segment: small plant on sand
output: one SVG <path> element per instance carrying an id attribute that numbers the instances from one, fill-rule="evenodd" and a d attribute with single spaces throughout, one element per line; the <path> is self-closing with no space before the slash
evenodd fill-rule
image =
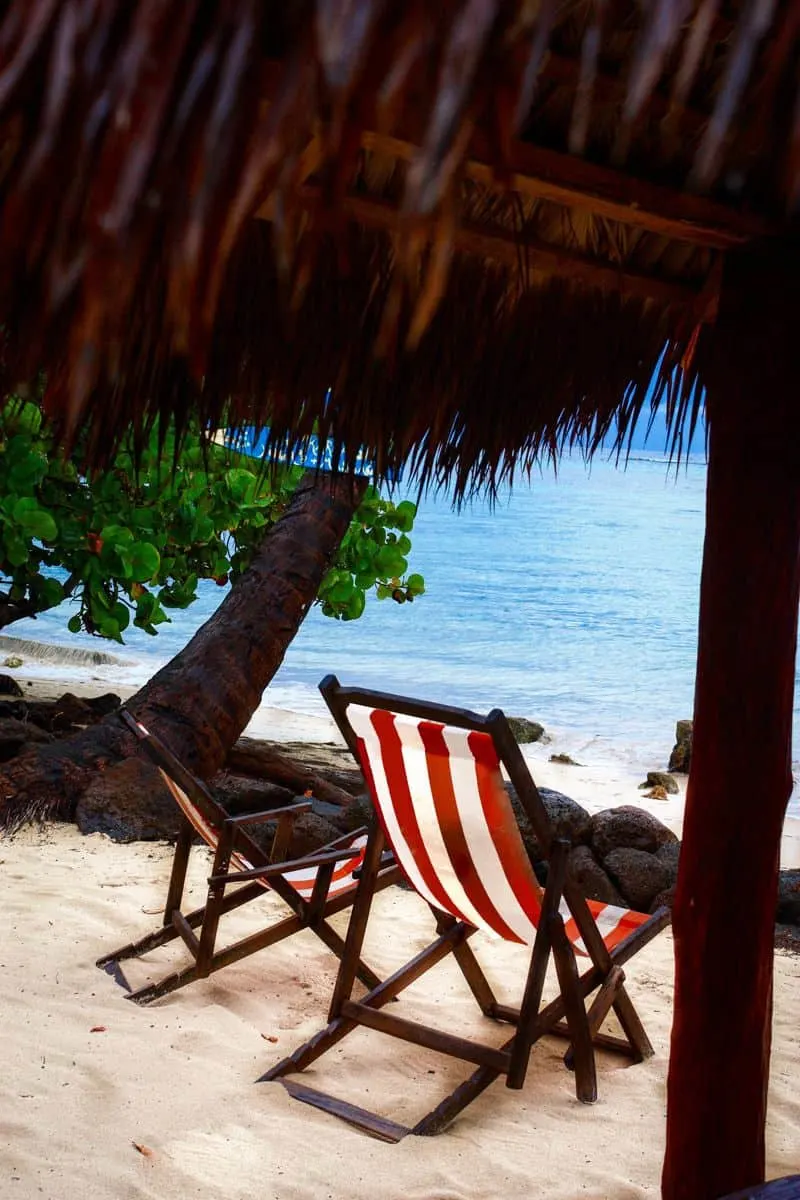
<path id="1" fill-rule="evenodd" d="M 170 609 L 187 608 L 196 598 L 199 579 L 236 585 L 268 531 L 286 509 L 304 470 L 287 466 L 266 474 L 255 460 L 216 445 L 203 446 L 196 431 L 185 434 L 176 452 L 174 431 L 154 430 L 135 456 L 131 445 L 123 445 L 107 471 L 81 472 L 79 452 L 72 462 L 60 455 L 36 403 L 11 398 L 0 409 L 0 628 L 71 600 L 78 606 L 66 620 L 71 632 L 84 630 L 119 642 L 130 623 L 154 635 Z M 422 576 L 407 571 L 416 506 L 407 500 L 396 505 L 369 487 L 317 593 L 324 615 L 344 620 L 360 618 L 369 593 L 403 603 L 425 592 Z"/>

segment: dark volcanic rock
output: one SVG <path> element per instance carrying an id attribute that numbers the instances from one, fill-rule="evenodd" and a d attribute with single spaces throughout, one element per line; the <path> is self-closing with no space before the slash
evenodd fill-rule
<path id="1" fill-rule="evenodd" d="M 624 897 L 619 892 L 604 869 L 595 859 L 589 847 L 584 845 L 578 845 L 571 850 L 568 857 L 568 871 L 571 878 L 586 898 L 620 906 L 627 907 Z"/>
<path id="2" fill-rule="evenodd" d="M 295 819 L 293 825 L 293 831 L 287 854 L 287 858 L 299 857 L 310 853 L 329 842 L 333 841 L 341 835 L 339 829 L 324 817 L 318 815 L 312 811 Z"/>
<path id="3" fill-rule="evenodd" d="M 574 846 L 588 841 L 591 831 L 591 817 L 579 804 L 564 794 L 545 788 L 539 788 L 539 792 L 557 837 L 566 839 Z M 519 823 L 523 840 L 532 862 L 537 862 L 543 858 L 543 849 L 536 836 L 514 788 L 510 783 L 506 783 L 506 789 L 509 795 L 513 809 Z"/>
<path id="4" fill-rule="evenodd" d="M 120 697 L 113 693 L 106 693 L 99 696 L 86 698 L 85 702 L 96 717 L 100 718 L 110 714 L 120 708 L 122 702 Z"/>
<path id="5" fill-rule="evenodd" d="M 642 850 L 627 847 L 612 850 L 603 860 L 603 866 L 630 906 L 640 912 L 648 912 L 655 897 L 669 887 L 669 871 L 665 864 L 660 861 L 656 855 Z"/>
<path id="6" fill-rule="evenodd" d="M 621 847 L 632 848 L 653 853 L 662 845 L 678 841 L 676 835 L 651 814 L 634 806 L 622 806 L 617 808 L 604 810 L 592 817 L 591 844 L 601 862 L 613 850 Z"/>
<path id="7" fill-rule="evenodd" d="M 681 845 L 681 841 L 676 841 L 663 844 L 656 852 L 656 856 L 667 868 L 670 873 L 670 886 L 674 885 L 677 879 L 678 868 Z"/>
<path id="8" fill-rule="evenodd" d="M 545 733 L 544 727 L 539 723 L 523 717 L 507 717 L 508 723 L 515 738 L 518 743 L 523 744 L 536 742 L 542 739 Z"/>
<path id="9" fill-rule="evenodd" d="M 78 802 L 74 818 L 82 833 L 102 832 L 117 841 L 173 839 L 177 836 L 180 811 L 163 781 L 157 768 L 142 758 L 129 758 L 108 768 L 94 778 Z"/>
<path id="10" fill-rule="evenodd" d="M 0 762 L 5 762 L 15 757 L 27 743 L 45 743 L 54 740 L 51 735 L 33 724 L 10 716 L 2 716 L 0 720 Z"/>
<path id="11" fill-rule="evenodd" d="M 688 773 L 690 766 L 692 749 L 693 725 L 692 720 L 679 720 L 676 725 L 676 743 L 671 753 L 668 766 L 670 772 Z"/>
<path id="12" fill-rule="evenodd" d="M 23 695 L 22 689 L 14 678 L 6 674 L 0 674 L 0 695 L 5 696 L 10 696 L 19 697 Z"/>
<path id="13" fill-rule="evenodd" d="M 349 833 L 364 826 L 370 826 L 374 816 L 374 810 L 371 799 L 368 793 L 363 793 L 354 797 L 350 805 L 338 809 L 336 813 L 330 811 L 334 806 L 328 804 L 323 814 L 337 829 L 337 837 L 344 833 Z M 318 802 L 314 801 L 315 811 Z"/>
<path id="14" fill-rule="evenodd" d="M 229 813 L 260 812 L 290 804 L 295 800 L 295 795 L 288 789 L 276 784 L 226 772 L 221 772 L 212 779 L 210 786 L 213 795 Z"/>
<path id="15" fill-rule="evenodd" d="M 781 924 L 788 925 L 800 925 L 800 870 L 787 870 L 780 873 L 779 877 L 778 900 L 776 916 L 776 921 Z"/>
<path id="16" fill-rule="evenodd" d="M 671 910 L 674 906 L 675 888 L 671 887 L 657 894 L 653 900 L 648 911 L 652 914 L 662 907 L 666 907 Z"/>
<path id="17" fill-rule="evenodd" d="M 647 773 L 646 782 L 640 785 L 641 788 L 648 788 L 662 787 L 667 793 L 676 794 L 680 791 L 677 783 L 669 773 L 657 771 L 652 771 Z"/>

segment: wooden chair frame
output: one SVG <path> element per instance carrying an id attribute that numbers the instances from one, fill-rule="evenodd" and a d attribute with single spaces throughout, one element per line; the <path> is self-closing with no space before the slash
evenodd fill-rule
<path id="1" fill-rule="evenodd" d="M 185 914 L 181 909 L 191 846 L 199 834 L 182 811 L 161 928 L 98 959 L 96 965 L 107 970 L 123 960 L 137 957 L 180 937 L 193 957 L 193 964 L 128 994 L 126 998 L 143 1005 L 276 943 L 302 929 L 311 929 L 336 956 L 342 957 L 346 943 L 328 922 L 330 917 L 352 905 L 356 892 L 355 886 L 331 898 L 328 894 L 335 866 L 353 856 L 352 841 L 366 831 L 366 826 L 331 842 L 312 855 L 283 861 L 296 818 L 311 808 L 310 803 L 300 802 L 276 809 L 230 816 L 198 778 L 192 776 L 156 736 L 144 730 L 124 708 L 119 717 L 137 737 L 148 756 L 188 797 L 205 822 L 219 831 L 205 905 Z M 216 943 L 221 916 L 265 894 L 264 880 L 289 908 L 292 914 L 249 936 L 218 949 Z M 304 899 L 286 878 L 287 873 L 306 868 L 318 868 L 311 899 Z M 277 821 L 276 831 L 269 856 L 252 838 L 245 827 Z M 396 880 L 399 871 L 385 855 L 377 885 L 379 891 Z M 355 972 L 368 989 L 380 985 L 379 977 L 359 958 Z M 231 870 L 231 865 L 237 854 L 244 856 L 253 867 Z"/>
<path id="2" fill-rule="evenodd" d="M 574 1072 L 578 1099 L 591 1103 L 598 1097 L 594 1047 L 620 1052 L 639 1062 L 654 1052 L 624 985 L 623 965 L 670 922 L 669 910 L 663 908 L 609 951 L 586 901 L 567 873 L 568 842 L 556 838 L 545 808 L 504 714 L 496 708 L 485 717 L 468 710 L 429 703 L 386 693 L 341 686 L 335 676 L 327 676 L 319 686 L 343 736 L 359 762 L 357 739 L 345 713 L 350 703 L 489 734 L 550 864 L 538 927 L 520 1008 L 499 1003 L 468 942 L 477 929 L 432 906 L 438 937 L 423 951 L 357 1002 L 351 996 L 386 841 L 379 821 L 373 822 L 330 1008 L 328 1026 L 262 1076 L 261 1080 L 281 1080 L 292 1096 L 339 1116 L 367 1132 L 391 1142 L 410 1134 L 431 1135 L 438 1133 L 498 1077 L 504 1075 L 508 1088 L 522 1088 L 532 1047 L 545 1034 L 565 1037 L 570 1043 L 564 1061 Z M 477 1070 L 417 1124 L 409 1128 L 283 1077 L 305 1068 L 360 1024 L 477 1065 Z M 452 954 L 484 1016 L 513 1026 L 514 1034 L 497 1049 L 383 1011 L 390 1001 L 447 955 Z M 590 966 L 581 974 L 559 909 L 564 898 L 588 952 Z M 542 1008 L 543 987 L 551 953 L 561 994 Z M 612 1008 L 621 1024 L 623 1038 L 598 1032 Z M 587 998 L 597 992 L 587 1010 Z"/>

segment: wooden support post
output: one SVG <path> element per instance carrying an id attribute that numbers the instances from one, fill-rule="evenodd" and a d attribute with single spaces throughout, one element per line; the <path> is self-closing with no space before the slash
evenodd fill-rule
<path id="1" fill-rule="evenodd" d="M 711 1200 L 763 1180 L 766 1103 L 770 1053 L 774 926 L 781 831 L 791 786 L 791 734 L 800 572 L 800 345 L 797 316 L 800 309 L 800 252 L 786 243 L 732 254 L 727 264 L 718 322 L 706 347 L 710 446 L 693 750 L 673 922 L 676 954 L 675 1010 L 668 1087 L 668 1134 L 663 1180 L 663 1200 Z"/>

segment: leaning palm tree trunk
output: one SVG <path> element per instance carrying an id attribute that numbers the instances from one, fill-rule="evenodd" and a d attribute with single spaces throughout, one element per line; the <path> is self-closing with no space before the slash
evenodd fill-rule
<path id="1" fill-rule="evenodd" d="M 216 772 L 248 722 L 314 600 L 326 570 L 347 529 L 360 497 L 358 486 L 343 478 L 335 481 L 305 477 L 286 512 L 271 529 L 248 569 L 214 614 L 183 649 L 142 688 L 127 705 L 134 714 L 165 737 L 174 752 L 198 775 L 207 778 Z M 12 829 L 29 820 L 47 817 L 71 818 L 78 800 L 95 774 L 134 752 L 134 741 L 113 715 L 104 722 L 60 742 L 31 749 L 0 769 L 0 826 Z"/>

